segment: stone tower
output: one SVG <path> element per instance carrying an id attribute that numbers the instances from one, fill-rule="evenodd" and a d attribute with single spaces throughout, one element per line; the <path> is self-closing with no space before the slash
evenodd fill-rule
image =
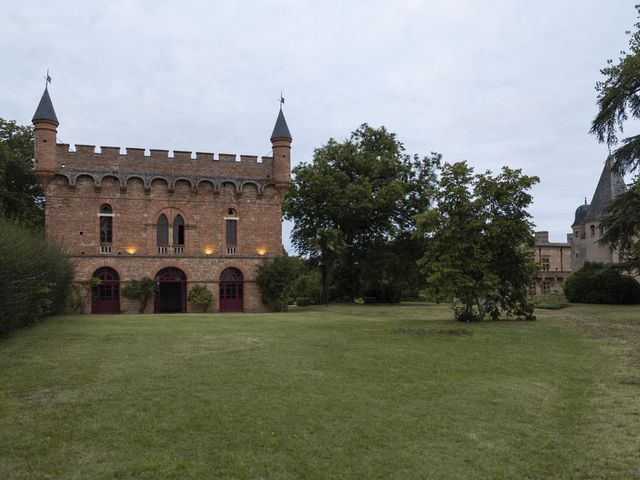
<path id="1" fill-rule="evenodd" d="M 571 271 L 579 270 L 587 261 L 591 262 L 612 263 L 619 261 L 618 254 L 607 246 L 598 243 L 605 233 L 600 221 L 604 218 L 606 207 L 615 197 L 626 190 L 626 186 L 623 177 L 613 170 L 613 162 L 610 157 L 605 164 L 590 204 L 585 203 L 576 209 L 574 221 L 572 225 L 572 233 L 567 236 L 571 244 Z"/>
<path id="2" fill-rule="evenodd" d="M 46 86 L 32 120 L 34 126 L 35 144 L 35 174 L 45 190 L 57 171 L 56 152 L 56 140 L 57 128 L 59 123 Z"/>
<path id="3" fill-rule="evenodd" d="M 274 181 L 278 190 L 286 189 L 291 184 L 290 171 L 290 155 L 292 139 L 281 107 L 270 139 L 272 144 L 273 154 Z"/>

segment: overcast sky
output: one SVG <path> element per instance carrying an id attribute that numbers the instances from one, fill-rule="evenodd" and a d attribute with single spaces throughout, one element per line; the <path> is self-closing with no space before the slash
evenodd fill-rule
<path id="1" fill-rule="evenodd" d="M 577 206 L 592 196 L 608 150 L 587 133 L 596 110 L 594 86 L 607 59 L 616 57 L 628 44 L 626 33 L 636 21 L 632 0 L 549 0 L 239 1 L 27 1 L 4 4 L 0 16 L 2 71 L 0 78 L 0 117 L 28 125 L 43 91 L 45 70 L 50 68 L 53 81 L 50 91 L 59 121 L 59 140 L 72 143 L 263 155 L 270 153 L 269 138 L 277 115 L 280 90 L 286 98 L 285 113 L 293 138 L 292 163 L 312 160 L 313 151 L 332 137 L 341 140 L 364 122 L 394 131 L 409 153 L 441 152 L 447 162 L 467 160 L 478 172 L 507 165 L 540 177 L 531 210 L 537 230 L 550 230 L 551 241 L 565 241 Z M 284 240 L 288 247 L 289 225 L 285 225 Z"/>

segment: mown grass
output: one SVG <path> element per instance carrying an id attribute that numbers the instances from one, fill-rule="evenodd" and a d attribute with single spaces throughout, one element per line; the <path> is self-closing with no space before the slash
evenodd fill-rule
<path id="1" fill-rule="evenodd" d="M 451 311 L 445 306 L 406 305 L 398 306 L 341 306 L 304 308 L 284 314 L 127 316 L 61 316 L 13 334 L 0 342 L 0 478 L 121 479 L 307 479 L 343 478 L 452 479 L 481 478 L 502 479 L 621 479 L 640 478 L 640 350 L 640 318 L 637 307 L 571 306 L 561 311 L 541 311 L 537 322 L 487 322 L 480 324 L 459 324 L 451 321 Z"/>

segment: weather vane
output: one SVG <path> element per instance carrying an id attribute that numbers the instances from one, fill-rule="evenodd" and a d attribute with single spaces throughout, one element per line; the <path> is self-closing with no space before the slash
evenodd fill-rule
<path id="1" fill-rule="evenodd" d="M 51 76 L 49 74 L 49 69 L 47 69 L 46 77 L 42 77 L 44 78 L 46 82 L 45 84 L 45 88 L 49 85 L 47 84 L 51 84 Z"/>
<path id="2" fill-rule="evenodd" d="M 284 106 L 285 101 L 284 96 L 283 98 L 282 91 L 280 97 L 278 100 L 280 104 L 280 108 L 282 109 L 283 104 Z"/>

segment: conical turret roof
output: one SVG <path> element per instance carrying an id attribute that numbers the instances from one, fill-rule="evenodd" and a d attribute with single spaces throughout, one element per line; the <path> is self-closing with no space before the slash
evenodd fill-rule
<path id="1" fill-rule="evenodd" d="M 613 161 L 610 157 L 606 162 L 602 172 L 587 213 L 583 218 L 584 222 L 603 219 L 605 209 L 612 200 L 618 195 L 626 190 L 626 185 L 622 176 L 613 170 Z"/>
<path id="2" fill-rule="evenodd" d="M 286 139 L 290 141 L 292 140 L 292 138 L 287 125 L 282 109 L 280 109 L 270 140 L 272 141 L 276 139 Z"/>
<path id="3" fill-rule="evenodd" d="M 39 121 L 48 121 L 59 125 L 59 123 L 47 88 L 45 86 L 45 90 L 39 103 L 35 113 L 32 119 L 32 122 Z"/>

